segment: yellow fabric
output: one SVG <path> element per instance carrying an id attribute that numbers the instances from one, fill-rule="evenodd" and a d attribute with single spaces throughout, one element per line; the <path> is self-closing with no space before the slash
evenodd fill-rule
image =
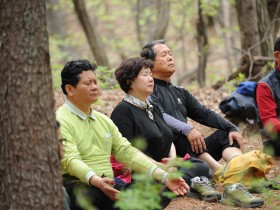
<path id="1" fill-rule="evenodd" d="M 274 163 L 272 157 L 258 150 L 254 150 L 247 153 L 237 156 L 233 158 L 213 175 L 213 179 L 218 183 L 223 183 L 224 185 L 237 183 L 241 183 L 248 186 L 257 179 L 263 179 L 272 167 Z"/>

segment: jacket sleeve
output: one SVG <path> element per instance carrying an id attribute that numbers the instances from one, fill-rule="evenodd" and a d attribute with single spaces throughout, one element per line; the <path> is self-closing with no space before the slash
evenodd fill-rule
<path id="1" fill-rule="evenodd" d="M 89 179 L 88 174 L 94 175 L 95 173 L 82 159 L 80 154 L 77 148 L 77 143 L 75 138 L 73 137 L 74 135 L 72 131 L 74 130 L 72 125 L 65 120 L 61 119 L 58 119 L 60 123 L 61 127 L 61 135 L 67 140 L 67 144 L 64 147 L 65 152 L 62 161 L 62 166 L 65 171 L 68 171 L 69 174 L 78 178 L 83 182 L 87 184 L 88 184 Z"/>
<path id="2" fill-rule="evenodd" d="M 151 103 L 159 108 L 162 113 L 164 121 L 173 132 L 181 133 L 186 136 L 187 136 L 191 129 L 193 128 L 192 125 L 186 123 L 179 120 L 178 120 L 165 112 L 163 108 L 159 102 L 157 94 L 155 90 L 148 99 Z"/>
<path id="3" fill-rule="evenodd" d="M 181 92 L 184 96 L 187 109 L 188 115 L 191 119 L 206 126 L 222 130 L 229 132 L 236 131 L 238 131 L 238 129 L 235 125 L 218 114 L 200 103 L 195 97 L 186 90 L 181 88 Z"/>

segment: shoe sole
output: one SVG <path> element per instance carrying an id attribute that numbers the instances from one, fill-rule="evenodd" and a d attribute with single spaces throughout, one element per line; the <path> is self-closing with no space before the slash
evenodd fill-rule
<path id="1" fill-rule="evenodd" d="M 234 200 L 222 198 L 220 201 L 222 204 L 229 206 L 243 207 L 246 208 L 253 208 L 258 207 L 264 204 L 264 202 L 257 203 L 245 204 L 239 202 Z"/>
<path id="2" fill-rule="evenodd" d="M 195 193 L 191 192 L 190 192 L 186 195 L 189 197 L 195 198 L 209 202 L 219 202 L 220 198 L 221 200 L 221 195 L 218 195 L 209 197 L 205 197 L 200 194 Z"/>

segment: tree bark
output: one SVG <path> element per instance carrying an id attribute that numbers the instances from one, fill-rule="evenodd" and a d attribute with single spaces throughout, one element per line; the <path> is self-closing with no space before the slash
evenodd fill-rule
<path id="1" fill-rule="evenodd" d="M 146 42 L 150 41 L 150 39 L 154 25 L 154 23 L 152 20 L 152 11 L 154 11 L 156 7 L 156 0 L 137 0 L 136 22 L 137 36 L 140 46 L 142 46 L 147 43 Z M 148 13 L 149 15 L 146 14 Z"/>
<path id="2" fill-rule="evenodd" d="M 228 81 L 236 78 L 240 72 L 241 73 L 244 74 L 247 80 L 251 80 L 258 81 L 263 76 L 261 70 L 262 69 L 260 65 L 254 65 L 253 57 L 262 55 L 261 46 L 261 42 L 258 27 L 258 20 L 256 4 L 256 0 L 236 0 L 236 6 L 240 31 L 241 49 L 242 55 L 239 66 L 236 72 L 232 73 L 225 81 Z M 213 85 L 213 88 L 218 88 L 225 82 L 222 80 Z"/>
<path id="3" fill-rule="evenodd" d="M 279 21 L 280 15 L 280 1 L 278 0 L 267 0 L 267 7 L 268 13 L 272 22 L 272 31 L 274 40 L 275 40 L 278 33 L 278 32 L 280 25 L 280 19 Z"/>
<path id="4" fill-rule="evenodd" d="M 256 2 L 256 6 L 258 21 L 258 27 L 259 35 L 261 42 L 261 55 L 264 56 L 268 56 L 272 54 L 272 48 L 274 41 L 273 33 L 272 32 L 274 28 L 272 25 L 272 22 L 268 13 L 267 6 L 267 0 L 257 0 Z"/>
<path id="5" fill-rule="evenodd" d="M 197 75 L 197 79 L 200 87 L 204 87 L 205 85 L 206 76 L 206 72 L 205 72 L 207 60 L 208 52 L 208 39 L 207 35 L 204 21 L 202 13 L 201 5 L 201 1 L 199 0 L 198 5 L 199 3 L 198 9 L 199 11 L 198 12 L 199 16 L 198 21 L 196 25 L 197 29 L 197 39 L 199 55 L 198 71 Z"/>
<path id="6" fill-rule="evenodd" d="M 167 0 L 157 0 L 157 21 L 155 25 L 154 24 L 154 29 L 153 33 L 150 38 L 150 40 L 152 40 L 163 39 L 166 33 L 166 31 L 168 26 L 169 18 L 170 2 Z"/>
<path id="7" fill-rule="evenodd" d="M 109 66 L 109 64 L 107 56 L 103 46 L 102 46 L 100 37 L 94 27 L 92 27 L 87 13 L 85 5 L 83 0 L 73 0 L 74 6 L 75 6 L 75 10 L 77 14 L 82 26 L 84 30 L 91 49 L 94 56 L 96 60 L 97 65 L 106 66 L 110 67 Z"/>
<path id="8" fill-rule="evenodd" d="M 63 202 L 62 181 L 55 126 L 54 101 L 52 87 L 49 52 L 48 45 L 48 37 L 46 25 L 46 10 L 44 0 L 38 0 L 23 1 L 13 0 L 0 0 L 0 14 L 1 18 L 0 25 L 0 60 L 0 130 L 0 209 L 63 209 Z"/>
<path id="9" fill-rule="evenodd" d="M 222 14 L 222 18 L 224 25 L 224 29 L 226 30 L 223 30 L 222 35 L 224 39 L 224 49 L 227 62 L 227 75 L 229 75 L 231 74 L 233 65 L 232 66 L 231 52 L 233 48 L 232 43 L 232 35 L 229 29 L 230 29 L 231 25 L 232 25 L 231 16 L 231 9 L 230 2 L 227 1 L 229 0 L 222 0 L 221 3 Z"/>
<path id="10" fill-rule="evenodd" d="M 159 39 L 163 39 L 165 36 L 168 25 L 169 17 L 170 2 L 167 0 L 137 0 L 136 22 L 137 36 L 140 46 L 142 46 L 148 42 L 154 40 Z M 155 15 L 155 19 L 151 18 Z"/>
<path id="11" fill-rule="evenodd" d="M 238 20 L 240 28 L 241 37 L 241 47 L 243 52 L 245 52 L 241 60 L 241 65 L 239 66 L 249 66 L 248 71 L 245 72 L 245 76 L 250 80 L 253 76 L 254 77 L 256 78 L 253 79 L 257 81 L 263 76 L 260 74 L 261 70 L 260 66 L 254 66 L 252 62 L 252 56 L 261 55 L 260 39 L 259 35 L 258 26 L 258 20 L 256 6 L 256 1 L 254 0 L 247 0 L 245 1 L 239 0 L 236 1 L 238 16 Z M 260 75 L 256 77 L 255 77 L 256 75 Z"/>

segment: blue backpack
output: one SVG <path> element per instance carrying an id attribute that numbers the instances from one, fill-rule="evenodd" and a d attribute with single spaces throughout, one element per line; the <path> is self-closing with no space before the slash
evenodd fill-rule
<path id="1" fill-rule="evenodd" d="M 231 95 L 222 100 L 219 105 L 220 110 L 227 116 L 230 117 L 237 117 L 243 119 L 257 119 L 257 115 L 258 111 L 253 97 L 254 93 L 257 83 L 252 81 L 246 81 L 240 83 L 235 91 L 231 93 Z"/>
<path id="2" fill-rule="evenodd" d="M 235 91 L 232 93 L 236 93 L 234 92 L 247 96 L 254 97 L 254 93 L 257 83 L 258 82 L 250 81 L 244 81 L 246 82 L 241 82 L 237 87 Z"/>

